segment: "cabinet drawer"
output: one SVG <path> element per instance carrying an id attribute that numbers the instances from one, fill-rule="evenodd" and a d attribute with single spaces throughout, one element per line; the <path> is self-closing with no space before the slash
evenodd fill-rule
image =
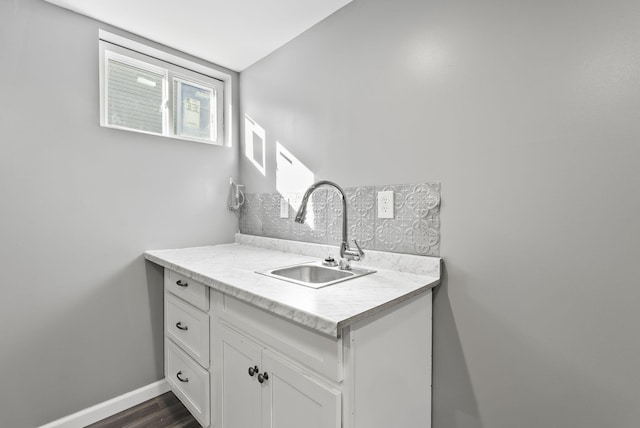
<path id="1" fill-rule="evenodd" d="M 209 307 L 209 288 L 205 285 L 180 274 L 165 268 L 164 274 L 165 290 L 179 297 L 204 311 L 208 311 Z"/>
<path id="2" fill-rule="evenodd" d="M 166 294 L 165 303 L 165 333 L 169 337 L 201 365 L 205 368 L 209 368 L 209 347 L 210 327 L 208 314 L 187 303 L 177 298 L 170 294 Z"/>
<path id="3" fill-rule="evenodd" d="M 204 426 L 208 426 L 210 421 L 210 394 L 209 373 L 201 367 L 185 353 L 181 350 L 170 340 L 165 340 L 165 355 L 167 371 L 166 378 L 172 390 L 175 394 L 190 411 L 195 418 Z"/>

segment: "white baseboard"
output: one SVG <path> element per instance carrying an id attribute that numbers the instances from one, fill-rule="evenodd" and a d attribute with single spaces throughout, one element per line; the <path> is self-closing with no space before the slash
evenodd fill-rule
<path id="1" fill-rule="evenodd" d="M 167 392 L 170 390 L 168 383 L 164 379 L 148 385 L 80 411 L 47 424 L 39 428 L 82 428 L 106 418 L 148 400 Z"/>

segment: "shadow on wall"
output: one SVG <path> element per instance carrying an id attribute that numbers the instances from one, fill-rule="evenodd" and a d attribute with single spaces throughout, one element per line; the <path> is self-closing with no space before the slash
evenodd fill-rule
<path id="1" fill-rule="evenodd" d="M 149 307 L 151 308 L 150 319 L 153 338 L 154 360 L 154 367 L 162 369 L 161 377 L 164 376 L 164 268 L 145 259 L 145 266 L 147 285 L 149 300 Z"/>
<path id="2" fill-rule="evenodd" d="M 442 283 L 434 289 L 433 428 L 560 428 L 578 426 L 601 427 L 611 427 L 611 415 L 635 415 L 636 397 L 623 394 L 598 381 L 598 376 L 591 372 L 589 360 L 594 357 L 586 353 L 583 360 L 576 360 L 562 350 L 540 341 L 533 329 L 518 330 L 496 314 L 473 300 L 450 302 L 447 267 L 443 266 Z M 615 427 L 636 427 L 638 422 L 630 416 L 621 424 L 617 420 Z M 474 325 L 473 331 L 482 331 L 482 335 L 471 337 L 465 336 L 465 323 Z M 485 407 L 494 413 L 480 413 L 483 402 L 478 402 L 476 396 L 483 396 Z M 469 343 L 473 354 L 465 353 L 462 342 Z M 456 321 L 453 304 L 464 318 Z M 455 287 L 466 287 L 464 278 L 456 281 Z M 474 391 L 474 385 L 482 385 L 482 391 Z"/>
<path id="3" fill-rule="evenodd" d="M 442 264 L 441 284 L 434 289 L 433 340 L 434 344 L 433 353 L 433 373 L 432 424 L 433 428 L 445 428 L 449 427 L 462 428 L 482 428 L 477 404 L 454 316 L 448 294 L 448 276 L 446 262 Z"/>

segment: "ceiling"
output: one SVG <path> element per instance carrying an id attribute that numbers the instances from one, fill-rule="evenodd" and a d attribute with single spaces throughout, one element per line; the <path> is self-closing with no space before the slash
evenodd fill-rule
<path id="1" fill-rule="evenodd" d="M 68 0 L 44 0 L 48 2 L 90 17 L 146 38 L 236 71 L 242 70 L 264 57 L 353 0 Z"/>

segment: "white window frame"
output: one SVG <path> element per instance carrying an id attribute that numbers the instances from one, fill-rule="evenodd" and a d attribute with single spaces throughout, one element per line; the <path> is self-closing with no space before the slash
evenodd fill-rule
<path id="1" fill-rule="evenodd" d="M 99 30 L 100 72 L 100 120 L 101 126 L 112 128 L 163 136 L 171 138 L 217 145 L 231 146 L 233 138 L 232 131 L 232 114 L 233 84 L 231 75 L 224 72 L 151 47 L 103 30 Z M 164 107 L 163 134 L 112 125 L 108 123 L 108 110 L 106 92 L 107 77 L 106 65 L 109 58 L 156 73 L 160 70 L 167 70 L 167 76 L 164 91 Z M 215 141 L 176 134 L 174 104 L 174 81 L 181 81 L 187 84 L 215 90 L 217 117 L 215 121 Z"/>

